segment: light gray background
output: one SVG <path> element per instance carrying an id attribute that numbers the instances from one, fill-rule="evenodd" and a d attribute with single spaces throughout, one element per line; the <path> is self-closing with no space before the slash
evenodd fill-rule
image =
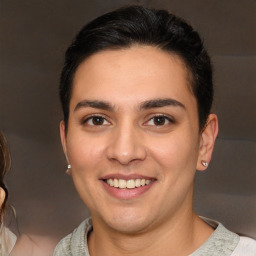
<path id="1" fill-rule="evenodd" d="M 195 199 L 195 208 L 198 213 L 221 221 L 231 230 L 256 237 L 256 83 L 256 33 L 256 0 L 235 0 L 223 1 L 201 0 L 194 1 L 178 0 L 139 1 L 111 0 L 69 0 L 0 0 L 0 128 L 6 135 L 12 152 L 13 164 L 7 180 L 10 193 L 10 201 L 17 211 L 18 223 L 21 232 L 28 232 L 38 235 L 47 235 L 59 238 L 69 232 L 88 215 L 88 211 L 79 198 L 74 188 L 70 177 L 65 175 L 66 165 L 59 140 L 58 124 L 61 118 L 60 104 L 58 98 L 58 81 L 65 50 L 74 36 L 86 22 L 99 15 L 126 4 L 143 4 L 148 7 L 165 8 L 187 19 L 202 35 L 212 58 L 215 72 L 214 77 L 216 88 L 215 110 L 219 116 L 220 130 L 212 162 L 206 173 L 198 173 L 196 180 Z"/>

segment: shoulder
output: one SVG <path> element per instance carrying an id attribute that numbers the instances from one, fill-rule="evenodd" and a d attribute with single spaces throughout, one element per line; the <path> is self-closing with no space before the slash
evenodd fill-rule
<path id="1" fill-rule="evenodd" d="M 256 240 L 244 236 L 240 236 L 227 229 L 220 223 L 211 219 L 202 217 L 202 219 L 215 229 L 214 233 L 211 236 L 200 249 L 196 251 L 196 253 L 192 256 L 203 255 L 210 255 L 241 256 L 256 256 Z"/>
<path id="2" fill-rule="evenodd" d="M 68 235 L 61 240 L 57 245 L 54 251 L 54 252 L 53 256 L 60 256 L 71 255 L 71 250 L 70 246 L 71 242 L 71 238 L 72 234 L 70 234 Z"/>
<path id="3" fill-rule="evenodd" d="M 87 256 L 86 252 L 88 251 L 87 244 L 87 239 L 86 239 L 88 232 L 92 229 L 91 220 L 92 219 L 88 218 L 79 225 L 73 232 L 62 239 L 58 244 L 55 249 L 53 256 L 67 256 L 74 255 L 78 256 L 82 255 Z"/>
<path id="4" fill-rule="evenodd" d="M 222 224 L 216 221 L 206 218 L 202 218 L 204 221 L 214 228 L 214 232 L 212 234 L 204 244 L 193 253 L 189 256 L 206 256 L 204 255 L 213 256 L 237 256 L 232 254 L 232 253 L 235 249 L 239 243 L 239 236 L 225 228 Z"/>
<path id="5" fill-rule="evenodd" d="M 252 239 L 247 237 L 241 236 L 238 244 L 231 256 L 256 256 L 256 240 Z"/>
<path id="6" fill-rule="evenodd" d="M 22 234 L 17 240 L 17 241 L 13 249 L 10 254 L 12 256 L 20 256 L 37 255 L 35 256 L 51 255 L 54 249 L 56 243 L 55 239 L 51 237 Z M 10 255 L 8 254 L 2 254 L 5 255 Z"/>
<path id="7" fill-rule="evenodd" d="M 13 248 L 16 242 L 17 238 L 15 234 L 11 232 L 8 228 L 3 226 L 0 231 L 0 255 L 9 255 L 10 252 Z"/>

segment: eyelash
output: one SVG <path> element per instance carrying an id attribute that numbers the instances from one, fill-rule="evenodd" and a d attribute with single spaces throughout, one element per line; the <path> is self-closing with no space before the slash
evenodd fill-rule
<path id="1" fill-rule="evenodd" d="M 145 124 L 148 126 L 154 126 L 158 127 L 167 125 L 169 123 L 175 124 L 174 123 L 176 122 L 173 119 L 168 116 L 162 114 L 158 114 L 156 115 L 155 115 L 149 119 L 149 120 L 144 123 Z M 164 124 L 158 124 L 158 125 L 154 123 L 155 124 L 149 124 L 150 121 L 154 121 L 153 122 L 155 121 L 153 120 L 157 118 L 163 118 L 164 120 Z M 166 125 L 166 120 L 168 123 Z"/>
<path id="2" fill-rule="evenodd" d="M 109 125 L 110 123 L 105 116 L 98 114 L 93 114 L 95 115 L 90 115 L 90 116 L 82 120 L 81 124 L 83 125 L 87 124 L 91 126 L 100 126 Z M 93 124 L 89 124 L 89 121 L 92 121 L 93 122 L 94 117 L 95 119 L 97 118 L 103 121 L 103 124 L 101 124 L 97 125 L 92 123 Z M 104 124 L 104 122 L 108 122 L 108 124 Z"/>
<path id="3" fill-rule="evenodd" d="M 93 127 L 99 126 L 99 127 L 103 126 L 107 126 L 111 124 L 104 115 L 99 114 L 95 114 L 88 117 L 81 121 L 81 124 L 84 125 L 86 124 Z M 152 116 L 149 120 L 143 123 L 143 125 L 150 126 L 157 126 L 155 127 L 165 126 L 169 123 L 175 124 L 174 123 L 176 122 L 171 118 L 163 114 L 157 114 L 153 116 Z M 153 123 L 155 124 L 150 124 L 150 121 L 152 121 L 154 122 L 156 118 L 163 118 L 164 123 L 162 125 L 161 123 L 159 124 Z M 97 118 L 101 121 L 103 121 L 103 123 L 99 123 L 98 125 L 94 123 L 93 122 L 94 117 L 96 120 Z M 92 123 L 90 124 L 89 122 L 91 121 Z M 107 124 L 103 124 L 106 122 L 107 122 Z"/>

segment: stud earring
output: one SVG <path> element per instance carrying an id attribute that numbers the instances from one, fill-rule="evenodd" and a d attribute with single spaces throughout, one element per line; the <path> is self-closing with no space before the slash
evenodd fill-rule
<path id="1" fill-rule="evenodd" d="M 207 168 L 208 164 L 206 161 L 202 160 L 201 163 L 205 168 L 206 166 Z"/>
<path id="2" fill-rule="evenodd" d="M 71 164 L 68 164 L 66 172 L 66 174 L 70 174 L 71 172 Z"/>

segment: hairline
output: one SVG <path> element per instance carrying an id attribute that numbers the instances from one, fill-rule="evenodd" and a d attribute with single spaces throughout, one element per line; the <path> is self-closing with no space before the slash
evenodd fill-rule
<path id="1" fill-rule="evenodd" d="M 105 48 L 101 49 L 98 50 L 90 54 L 83 56 L 81 56 L 81 60 L 76 63 L 78 64 L 72 68 L 76 69 L 74 70 L 72 75 L 70 78 L 70 85 L 69 83 L 70 91 L 68 101 L 68 113 L 67 120 L 64 120 L 66 134 L 68 130 L 68 123 L 70 112 L 70 102 L 72 97 L 74 84 L 74 81 L 78 68 L 91 57 L 99 53 L 101 53 L 107 51 L 114 51 L 132 49 L 130 48 L 137 47 L 148 46 L 159 50 L 163 52 L 165 52 L 169 55 L 174 57 L 178 57 L 185 69 L 187 74 L 186 78 L 187 82 L 187 86 L 190 92 L 196 100 L 197 107 L 197 111 L 199 126 L 199 133 L 200 131 L 200 125 L 199 108 L 197 99 L 193 90 L 193 89 L 195 82 L 195 78 L 192 71 L 190 66 L 182 55 L 178 53 L 173 50 L 169 50 L 163 47 L 162 48 L 160 44 L 158 45 L 153 43 L 151 44 L 136 42 L 134 42 L 127 45 L 119 46 L 109 46 Z"/>

